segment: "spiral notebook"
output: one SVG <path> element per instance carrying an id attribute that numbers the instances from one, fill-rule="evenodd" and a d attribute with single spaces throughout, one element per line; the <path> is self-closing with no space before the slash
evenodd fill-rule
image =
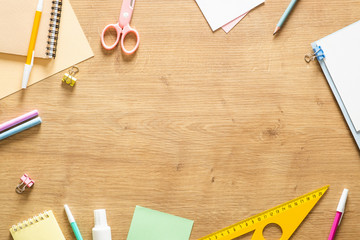
<path id="1" fill-rule="evenodd" d="M 52 211 L 50 210 L 22 222 L 12 226 L 9 230 L 14 240 L 66 240 L 58 224 Z"/>
<path id="2" fill-rule="evenodd" d="M 360 55 L 360 20 L 354 23 L 323 38 L 311 44 L 314 52 L 313 56 L 316 57 L 319 63 L 331 89 L 335 97 L 347 123 L 360 150 L 360 96 L 359 92 L 360 88 L 360 72 L 358 56 Z"/>
<path id="3" fill-rule="evenodd" d="M 0 15 L 2 20 L 0 22 L 0 52 L 4 53 L 27 56 L 27 54 L 34 17 L 38 1 L 36 0 L 0 0 Z M 56 54 L 57 38 L 59 31 L 59 27 L 61 16 L 62 4 L 62 0 L 44 0 L 43 10 L 38 33 L 35 49 L 35 57 L 46 58 L 55 58 Z"/>
<path id="4" fill-rule="evenodd" d="M 62 0 L 61 23 L 59 27 L 56 58 L 52 60 L 39 58 L 34 59 L 34 66 L 31 73 L 28 85 L 31 85 L 85 60 L 94 56 L 91 47 L 88 42 L 69 0 Z M 9 95 L 17 91 L 21 90 L 21 82 L 26 56 L 23 56 L 11 54 L 0 53 L 0 70 L 1 74 L 0 81 L 0 99 Z M 0 23 L 4 22 L 8 22 L 4 17 L 0 15 Z M 24 0 L 7 0 L 10 1 L 16 2 Z M 0 34 L 0 39 L 7 37 Z M 1 4 L 0 9 L 1 12 L 3 7 Z M 0 0 L 1 3 L 5 0 Z M 35 1 L 33 0 L 25 0 L 28 1 Z M 47 0 L 44 0 L 44 5 Z M 26 39 L 27 39 L 31 36 L 29 35 Z"/>

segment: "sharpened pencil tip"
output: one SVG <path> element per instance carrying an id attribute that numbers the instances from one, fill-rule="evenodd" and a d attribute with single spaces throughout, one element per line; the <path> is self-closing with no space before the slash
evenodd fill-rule
<path id="1" fill-rule="evenodd" d="M 274 29 L 273 37 L 280 29 L 280 27 L 276 26 L 275 31 Z"/>

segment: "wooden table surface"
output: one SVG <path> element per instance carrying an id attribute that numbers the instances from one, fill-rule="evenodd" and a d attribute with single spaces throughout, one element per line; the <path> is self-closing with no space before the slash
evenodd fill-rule
<path id="1" fill-rule="evenodd" d="M 62 72 L 30 87 L 23 93 L 17 93 L 0 100 L 0 123 L 34 109 L 39 109 L 43 124 L 0 142 L 0 204 L 2 208 L 0 220 L 0 238 L 10 240 L 9 226 L 45 210 L 52 209 L 67 239 L 75 239 L 63 209 L 63 203 L 70 206 L 85 240 L 90 238 L 93 225 L 93 209 L 106 208 L 114 240 L 126 239 L 135 206 L 139 205 L 194 220 L 191 240 L 195 239 L 328 184 L 329 190 L 294 234 L 292 239 L 326 239 L 330 230 L 338 201 L 344 188 L 350 188 L 345 216 L 337 235 L 337 239 L 356 239 L 360 234 L 357 207 L 360 203 L 360 173 L 359 151 L 317 61 L 306 64 L 303 56 L 311 51 L 310 43 L 358 20 L 360 15 L 360 0 L 331 1 L 301 0 L 298 4 L 278 36 L 272 37 L 272 31 L 290 0 L 270 0 L 252 11 L 227 35 L 221 30 L 212 32 L 194 0 L 165 0 L 137 1 L 131 25 L 141 34 L 141 45 L 133 57 L 125 57 L 119 49 L 108 52 L 102 49 L 99 36 L 104 26 L 117 20 L 122 1 L 108 0 L 70 0 L 94 53 L 96 57 L 79 64 L 78 84 L 72 89 L 61 85 Z M 37 181 L 34 188 L 20 195 L 14 191 L 20 177 L 26 171 Z M 267 239 L 274 239 L 275 229 L 270 228 Z"/>

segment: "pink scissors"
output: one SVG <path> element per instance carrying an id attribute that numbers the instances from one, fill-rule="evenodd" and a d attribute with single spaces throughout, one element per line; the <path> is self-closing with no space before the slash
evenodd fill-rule
<path id="1" fill-rule="evenodd" d="M 102 46 L 106 49 L 109 50 L 113 49 L 119 42 L 120 38 L 121 33 L 122 34 L 120 44 L 123 51 L 127 54 L 132 54 L 138 49 L 140 41 L 140 38 L 139 34 L 136 29 L 131 28 L 129 24 L 131 20 L 135 2 L 135 0 L 123 0 L 123 1 L 120 14 L 118 23 L 114 24 L 110 24 L 105 27 L 102 32 L 101 39 Z M 105 43 L 105 41 L 104 37 L 106 32 L 113 27 L 116 31 L 117 35 L 116 41 L 110 46 Z M 124 41 L 125 37 L 130 33 L 133 33 L 136 37 L 136 44 L 132 50 L 127 50 L 124 45 Z"/>

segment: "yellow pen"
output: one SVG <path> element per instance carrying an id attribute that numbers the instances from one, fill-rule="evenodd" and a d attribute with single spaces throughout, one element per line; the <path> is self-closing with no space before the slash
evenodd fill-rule
<path id="1" fill-rule="evenodd" d="M 36 11 L 32 29 L 28 51 L 23 76 L 22 83 L 22 87 L 24 90 L 27 86 L 31 70 L 33 65 L 36 39 L 37 38 L 40 22 L 43 6 L 43 0 L 39 0 L 38 3 Z"/>

